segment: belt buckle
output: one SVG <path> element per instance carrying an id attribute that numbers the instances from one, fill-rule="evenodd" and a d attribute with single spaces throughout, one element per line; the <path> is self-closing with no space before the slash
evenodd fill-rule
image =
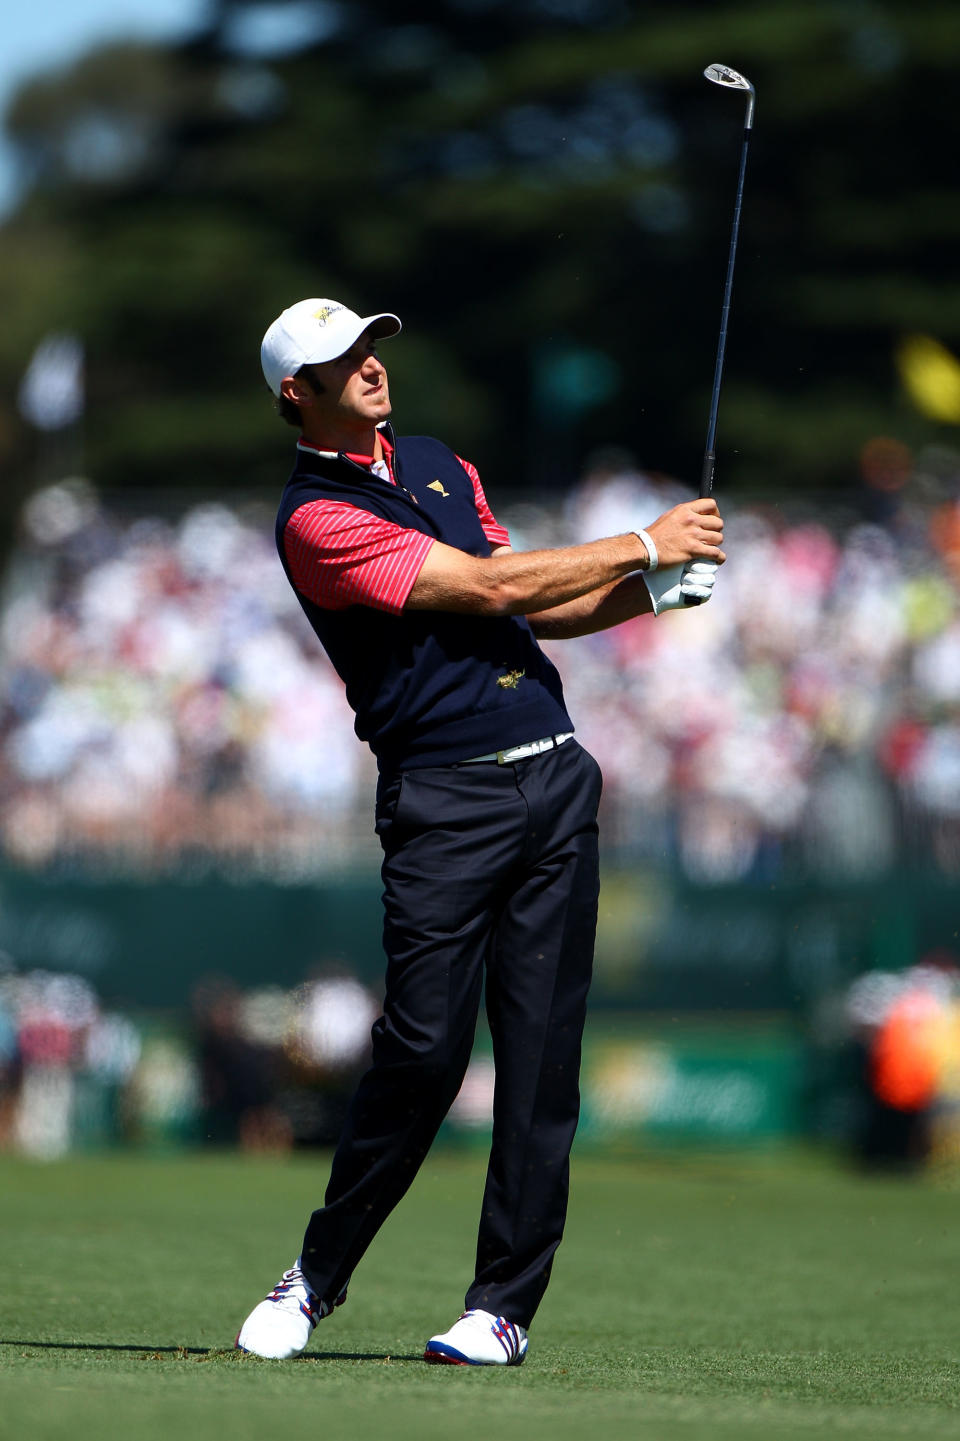
<path id="1" fill-rule="evenodd" d="M 552 749 L 558 749 L 564 742 L 572 737 L 575 732 L 568 732 L 540 738 L 535 741 L 521 744 L 491 753 L 489 759 L 495 759 L 498 765 L 510 764 L 516 761 L 542 754 Z"/>
<path id="2" fill-rule="evenodd" d="M 552 737 L 546 737 L 533 742 L 524 743 L 497 752 L 497 764 L 503 765 L 541 754 L 548 750 L 556 747 L 556 740 Z"/>

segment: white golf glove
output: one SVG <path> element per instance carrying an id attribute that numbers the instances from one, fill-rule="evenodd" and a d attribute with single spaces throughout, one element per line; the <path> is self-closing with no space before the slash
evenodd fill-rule
<path id="1" fill-rule="evenodd" d="M 718 563 L 711 561 L 697 561 L 684 564 L 678 564 L 642 573 L 653 602 L 654 615 L 660 615 L 663 611 L 707 603 L 712 594 L 718 568 Z"/>

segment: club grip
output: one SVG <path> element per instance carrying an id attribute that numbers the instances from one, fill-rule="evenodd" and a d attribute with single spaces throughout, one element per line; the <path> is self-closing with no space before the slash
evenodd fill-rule
<path id="1" fill-rule="evenodd" d="M 712 497 L 716 458 L 715 453 L 712 449 L 708 449 L 704 456 L 700 488 L 700 498 L 707 498 Z"/>

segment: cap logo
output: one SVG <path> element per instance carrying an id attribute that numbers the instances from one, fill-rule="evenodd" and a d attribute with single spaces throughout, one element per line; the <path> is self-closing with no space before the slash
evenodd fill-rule
<path id="1" fill-rule="evenodd" d="M 312 314 L 316 318 L 321 325 L 325 325 L 328 319 L 334 314 L 338 312 L 344 308 L 340 306 L 333 307 L 325 306 Z"/>

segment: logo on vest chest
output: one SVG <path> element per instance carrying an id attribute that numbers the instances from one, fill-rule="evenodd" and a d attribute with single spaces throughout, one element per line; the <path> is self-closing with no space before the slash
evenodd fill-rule
<path id="1" fill-rule="evenodd" d="M 512 670 L 498 677 L 496 682 L 499 687 L 505 689 L 515 689 L 519 686 L 520 680 L 525 676 L 525 670 Z"/>
<path id="2" fill-rule="evenodd" d="M 449 492 L 444 487 L 439 479 L 436 479 L 427 485 L 427 488 L 438 493 L 445 498 L 449 496 Z"/>

